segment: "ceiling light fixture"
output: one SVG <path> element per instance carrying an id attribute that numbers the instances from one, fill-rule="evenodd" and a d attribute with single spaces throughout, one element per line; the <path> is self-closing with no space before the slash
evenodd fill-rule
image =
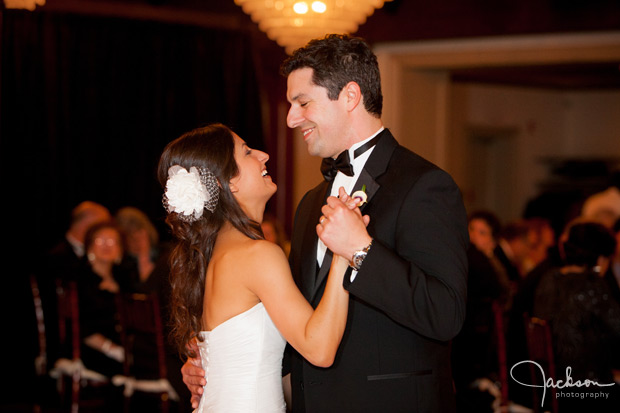
<path id="1" fill-rule="evenodd" d="M 252 19 L 270 39 L 275 41 L 290 54 L 296 49 L 305 45 L 310 39 L 322 37 L 329 33 L 348 34 L 356 32 L 360 24 L 365 23 L 367 18 L 374 13 L 375 9 L 383 7 L 384 3 L 390 0 L 234 0 Z"/>
<path id="2" fill-rule="evenodd" d="M 36 5 L 41 6 L 45 5 L 45 0 L 4 0 L 5 7 L 8 9 L 26 9 L 32 11 L 38 6 Z"/>

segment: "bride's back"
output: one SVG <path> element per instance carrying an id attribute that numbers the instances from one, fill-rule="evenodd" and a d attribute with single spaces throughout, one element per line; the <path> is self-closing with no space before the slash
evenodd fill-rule
<path id="1" fill-rule="evenodd" d="M 263 240 L 253 240 L 225 225 L 218 236 L 206 273 L 203 319 L 204 330 L 200 334 L 201 340 L 198 345 L 207 382 L 198 412 L 237 411 L 284 412 L 285 408 L 281 380 L 281 366 L 283 352 L 286 342 L 270 318 L 263 304 L 248 286 L 248 277 L 252 277 L 254 260 L 266 248 L 271 248 L 271 243 Z"/>
<path id="2" fill-rule="evenodd" d="M 218 235 L 212 255 L 206 272 L 203 316 L 202 320 L 204 329 L 209 331 L 231 318 L 248 310 L 260 302 L 259 298 L 249 287 L 251 277 L 255 276 L 256 269 L 253 257 L 273 256 L 273 254 L 263 254 L 264 249 L 275 247 L 267 241 L 251 239 L 229 225 L 225 225 Z"/>

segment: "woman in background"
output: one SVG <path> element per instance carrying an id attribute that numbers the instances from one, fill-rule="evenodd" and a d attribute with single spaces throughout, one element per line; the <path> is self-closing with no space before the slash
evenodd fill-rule
<path id="1" fill-rule="evenodd" d="M 614 382 L 610 361 L 618 348 L 620 337 L 620 307 L 613 297 L 608 286 L 603 277 L 608 268 L 616 246 L 616 241 L 611 231 L 599 223 L 578 221 L 569 226 L 560 246 L 563 259 L 563 266 L 546 274 L 542 279 L 536 291 L 534 303 L 533 316 L 549 321 L 551 329 L 556 365 L 556 380 L 566 380 L 569 367 L 573 382 L 591 380 L 601 384 L 609 384 Z M 617 385 L 613 386 L 581 388 L 571 387 L 570 391 L 603 391 L 610 395 L 603 400 L 599 399 L 559 398 L 561 411 L 619 411 Z"/>
<path id="2" fill-rule="evenodd" d="M 93 226 L 87 231 L 84 244 L 85 248 L 85 258 L 82 263 L 76 282 L 78 290 L 80 321 L 80 331 L 83 342 L 82 359 L 86 367 L 110 377 L 115 374 L 120 373 L 122 368 L 123 350 L 120 344 L 120 336 L 117 328 L 118 322 L 115 297 L 120 290 L 119 286 L 127 276 L 119 265 L 123 259 L 124 249 L 124 241 L 120 229 L 112 222 L 103 222 Z"/>

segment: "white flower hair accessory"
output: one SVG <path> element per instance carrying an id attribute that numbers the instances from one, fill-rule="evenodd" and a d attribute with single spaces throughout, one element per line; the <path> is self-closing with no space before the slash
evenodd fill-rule
<path id="1" fill-rule="evenodd" d="M 204 208 L 213 213 L 219 200 L 219 186 L 216 177 L 212 172 L 205 168 L 191 167 L 189 171 L 179 165 L 173 165 L 168 170 L 168 179 L 166 183 L 166 188 L 164 196 L 164 206 L 168 213 L 176 212 L 180 218 L 188 222 L 193 222 L 202 217 Z"/>

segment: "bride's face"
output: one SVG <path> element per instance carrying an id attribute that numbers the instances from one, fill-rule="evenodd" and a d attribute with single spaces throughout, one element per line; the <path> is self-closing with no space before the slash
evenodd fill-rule
<path id="1" fill-rule="evenodd" d="M 269 198 L 275 193 L 277 187 L 267 172 L 266 163 L 269 159 L 269 155 L 261 151 L 249 148 L 245 142 L 237 135 L 233 133 L 235 141 L 234 157 L 239 171 L 238 175 L 231 179 L 230 186 L 232 192 L 240 204 L 248 206 L 258 202 L 266 203 Z"/>

